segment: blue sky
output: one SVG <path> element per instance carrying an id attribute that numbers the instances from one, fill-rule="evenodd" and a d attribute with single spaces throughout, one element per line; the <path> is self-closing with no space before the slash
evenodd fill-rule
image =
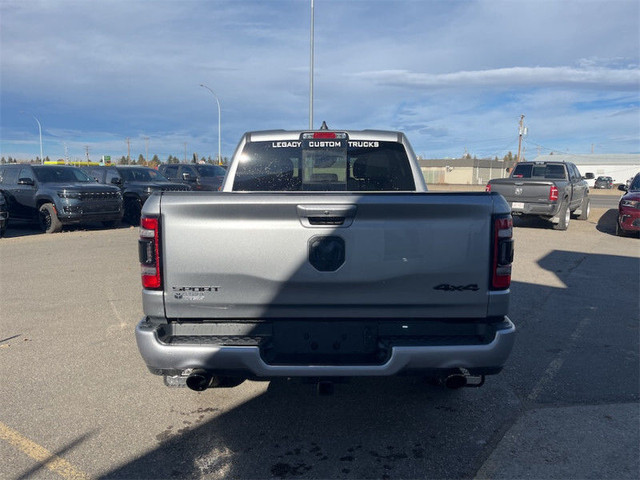
<path id="1" fill-rule="evenodd" d="M 551 151 L 569 153 L 640 153 L 640 3 L 636 0 L 517 1 L 315 0 L 314 127 L 326 120 L 332 129 L 388 129 L 405 131 L 418 154 L 426 158 L 459 157 L 466 151 L 482 159 L 517 151 L 519 115 L 524 114 L 528 133 L 524 143 L 528 159 Z M 131 157 L 147 153 L 164 161 L 170 154 L 183 158 L 185 153 L 216 157 L 218 146 L 218 112 L 214 97 L 199 84 L 210 86 L 221 102 L 222 156 L 230 156 L 244 131 L 278 128 L 303 130 L 309 126 L 310 0 L 164 0 L 152 1 L 130 0 L 0 0 L 0 155 L 32 159 L 40 154 L 36 118 L 41 122 L 44 156 L 59 158 L 84 159 L 87 146 L 92 161 L 106 154 L 116 158 L 127 154 L 126 138 L 130 138 Z"/>

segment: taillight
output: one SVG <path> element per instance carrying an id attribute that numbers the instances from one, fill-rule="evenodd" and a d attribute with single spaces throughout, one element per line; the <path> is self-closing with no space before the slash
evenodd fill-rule
<path id="1" fill-rule="evenodd" d="M 549 195 L 549 200 L 552 201 L 557 201 L 559 197 L 558 192 L 558 188 L 554 185 L 553 184 L 550 188 Z"/>
<path id="2" fill-rule="evenodd" d="M 485 188 L 486 193 L 487 192 L 491 192 L 491 184 L 487 184 Z"/>
<path id="3" fill-rule="evenodd" d="M 159 223 L 158 218 L 152 217 L 142 217 L 140 225 L 139 252 L 139 258 L 141 269 L 142 284 L 145 289 L 160 289 L 162 285 L 159 250 Z"/>
<path id="4" fill-rule="evenodd" d="M 511 280 L 512 264 L 514 255 L 513 224 L 511 215 L 502 216 L 494 217 L 493 238 L 492 287 L 495 290 L 504 290 L 510 287 Z"/>

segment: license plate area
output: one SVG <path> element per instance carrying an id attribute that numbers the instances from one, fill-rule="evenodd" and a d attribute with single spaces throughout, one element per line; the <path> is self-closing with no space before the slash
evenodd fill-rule
<path id="1" fill-rule="evenodd" d="M 512 210 L 523 210 L 524 208 L 524 203 L 522 202 L 513 202 L 512 205 Z"/>
<path id="2" fill-rule="evenodd" d="M 378 335 L 378 327 L 376 322 L 286 321 L 275 321 L 273 325 L 273 335 L 270 342 L 261 349 L 263 358 L 266 363 L 274 365 L 293 365 L 304 364 L 308 365 L 375 364 L 383 363 L 383 354 L 379 351 L 377 339 Z"/>

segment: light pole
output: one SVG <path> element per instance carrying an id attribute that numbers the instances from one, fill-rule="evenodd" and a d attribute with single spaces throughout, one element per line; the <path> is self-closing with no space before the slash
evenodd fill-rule
<path id="1" fill-rule="evenodd" d="M 43 151 L 42 140 L 42 136 L 41 125 L 38 119 L 33 114 L 29 113 L 34 119 L 37 122 L 39 130 L 39 134 L 40 152 L 40 159 L 42 165 L 44 162 Z M 23 111 L 22 113 L 28 113 Z"/>
<path id="2" fill-rule="evenodd" d="M 309 109 L 309 129 L 312 130 L 313 128 L 313 105 L 314 83 L 314 0 L 311 0 L 311 8 L 310 31 L 310 86 Z"/>
<path id="3" fill-rule="evenodd" d="M 221 154 L 221 114 L 220 103 L 218 98 L 211 88 L 201 83 L 200 86 L 208 90 L 214 97 L 216 101 L 218 110 L 218 164 L 220 165 L 222 161 Z"/>

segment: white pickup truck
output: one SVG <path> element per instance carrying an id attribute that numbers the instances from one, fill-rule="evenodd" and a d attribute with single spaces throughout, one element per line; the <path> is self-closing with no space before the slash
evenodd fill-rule
<path id="1" fill-rule="evenodd" d="M 509 205 L 496 193 L 428 193 L 416 158 L 404 133 L 383 131 L 281 131 L 246 132 L 236 149 L 220 192 L 157 192 L 143 206 L 139 245 L 144 316 L 135 330 L 139 350 L 151 373 L 163 376 L 168 386 L 185 386 L 198 391 L 212 387 L 231 386 L 250 378 L 311 377 L 326 387 L 333 378 L 414 374 L 434 379 L 451 388 L 482 385 L 486 375 L 500 373 L 513 347 L 515 328 L 507 316 L 513 256 L 512 221 Z"/>

